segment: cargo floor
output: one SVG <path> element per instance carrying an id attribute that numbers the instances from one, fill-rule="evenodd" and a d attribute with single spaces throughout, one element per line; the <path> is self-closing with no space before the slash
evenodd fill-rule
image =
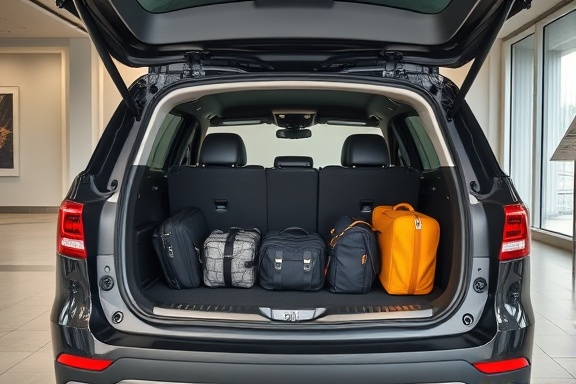
<path id="1" fill-rule="evenodd" d="M 289 309 L 318 308 L 318 307 L 335 308 L 382 307 L 414 305 L 418 306 L 429 307 L 431 301 L 439 296 L 442 292 L 439 288 L 435 288 L 430 294 L 421 296 L 397 296 L 389 295 L 378 283 L 371 292 L 364 294 L 337 294 L 324 290 L 312 292 L 288 291 L 269 291 L 259 287 L 254 287 L 249 289 L 235 288 L 210 288 L 204 287 L 181 290 L 171 290 L 163 283 L 157 282 L 146 290 L 146 296 L 159 307 L 170 307 L 183 306 L 204 310 L 226 306 L 235 308 L 233 312 L 244 312 L 240 307 L 245 307 L 246 312 L 253 312 L 248 308 L 267 307 Z"/>

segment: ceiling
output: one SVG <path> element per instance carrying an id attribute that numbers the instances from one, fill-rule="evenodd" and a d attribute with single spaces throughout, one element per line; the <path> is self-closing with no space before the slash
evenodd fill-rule
<path id="1" fill-rule="evenodd" d="M 61 38 L 88 37 L 84 31 L 80 20 L 64 10 L 59 9 L 55 4 L 57 0 L 0 0 L 0 38 Z"/>
<path id="2" fill-rule="evenodd" d="M 66 11 L 59 9 L 55 4 L 57 0 L 0 0 L 0 38 L 58 38 L 87 37 L 83 27 L 81 21 Z M 506 22 L 498 37 L 504 37 L 540 15 L 559 3 L 569 3 L 573 0 L 533 0 L 531 9 L 523 11 Z"/>

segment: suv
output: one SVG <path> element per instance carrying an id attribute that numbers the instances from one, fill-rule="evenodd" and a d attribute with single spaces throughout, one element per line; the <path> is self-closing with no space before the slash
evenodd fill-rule
<path id="1" fill-rule="evenodd" d="M 252 1 L 200 0 L 163 1 L 141 0 L 60 0 L 58 4 L 81 18 L 123 98 L 85 170 L 78 175 L 59 211 L 57 246 L 57 291 L 51 317 L 57 383 L 455 383 L 529 383 L 534 324 L 529 291 L 530 234 L 526 210 L 507 175 L 501 170 L 464 97 L 505 20 L 530 4 L 525 0 L 442 0 L 431 2 L 390 0 L 256 0 Z M 376 284 L 368 294 L 334 294 L 327 291 L 295 292 L 224 288 L 169 289 L 151 241 L 156 227 L 183 207 L 194 206 L 204 211 L 210 229 L 257 228 L 263 233 L 296 225 L 326 236 L 337 217 L 345 215 L 369 219 L 373 207 L 407 202 L 441 223 L 433 292 L 425 295 L 391 295 Z M 149 73 L 126 88 L 111 58 L 131 66 L 149 66 Z M 475 60 L 461 89 L 439 74 L 439 67 L 455 67 Z M 202 147 L 206 136 L 213 136 L 209 150 Z"/>

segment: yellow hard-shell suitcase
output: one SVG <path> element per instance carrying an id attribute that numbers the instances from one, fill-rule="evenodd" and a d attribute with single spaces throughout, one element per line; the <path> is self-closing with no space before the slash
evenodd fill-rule
<path id="1" fill-rule="evenodd" d="M 421 295 L 430 293 L 433 288 L 436 262 L 436 256 L 439 239 L 440 230 L 438 222 L 434 219 L 421 213 L 415 211 L 411 205 L 404 203 L 393 206 L 379 206 L 374 209 L 372 216 L 373 225 L 379 232 L 378 239 L 380 247 L 382 266 L 379 277 L 384 287 L 389 294 L 404 295 Z"/>

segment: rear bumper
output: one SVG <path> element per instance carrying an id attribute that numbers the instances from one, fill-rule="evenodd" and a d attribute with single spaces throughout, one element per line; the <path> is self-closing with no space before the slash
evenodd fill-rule
<path id="1" fill-rule="evenodd" d="M 195 338 L 148 336 L 118 332 L 109 326 L 97 331 L 97 323 L 106 323 L 106 319 L 100 316 L 97 306 L 92 306 L 92 323 L 83 308 L 90 308 L 87 293 L 82 284 L 74 284 L 66 278 L 68 288 L 59 293 L 74 292 L 72 296 L 58 293 L 52 316 L 52 340 L 55 356 L 64 353 L 80 356 L 90 356 L 114 361 L 106 370 L 97 372 L 77 369 L 55 362 L 56 383 L 120 383 L 124 384 L 179 383 L 334 383 L 479 383 L 530 383 L 530 366 L 514 371 L 500 374 L 486 375 L 477 370 L 471 363 L 486 361 L 497 361 L 520 357 L 531 360 L 534 329 L 532 311 L 529 302 L 529 284 L 521 284 L 523 276 L 528 276 L 525 260 L 504 264 L 500 273 L 502 290 L 496 297 L 498 313 L 492 312 L 493 304 L 488 306 L 489 310 L 477 322 L 477 326 L 468 333 L 442 338 L 435 337 L 407 338 L 395 342 L 349 343 L 326 340 L 320 348 L 318 343 L 289 340 L 279 343 L 269 341 L 258 343 L 254 340 L 198 340 L 209 334 L 200 334 Z M 69 265 L 64 276 L 76 276 L 72 272 L 82 270 L 83 265 Z M 493 329 L 495 318 L 499 327 Z"/>
<path id="2" fill-rule="evenodd" d="M 125 358 L 119 359 L 103 372 L 87 372 L 65 367 L 56 362 L 56 371 L 57 383 L 89 383 L 93 384 L 116 383 L 147 383 L 249 383 L 253 384 L 288 383 L 316 384 L 321 383 L 472 383 L 528 383 L 530 378 L 530 367 L 504 374 L 483 375 L 466 361 L 456 361 L 380 364 L 261 364 L 256 361 L 250 364 L 230 364 L 217 362 L 216 355 L 214 363 Z"/>
<path id="3" fill-rule="evenodd" d="M 248 384 L 291 383 L 313 384 L 324 383 L 338 384 L 363 383 L 396 383 L 529 383 L 531 366 L 505 373 L 489 375 L 482 374 L 471 363 L 487 360 L 501 360 L 525 356 L 530 362 L 534 327 L 532 325 L 515 331 L 497 332 L 496 336 L 486 344 L 480 346 L 460 349 L 432 350 L 413 352 L 373 353 L 307 354 L 305 345 L 300 347 L 302 353 L 286 354 L 246 353 L 170 350 L 146 348 L 114 347 L 100 342 L 92 337 L 89 342 L 97 350 L 109 349 L 106 354 L 97 354 L 101 358 L 115 361 L 103 371 L 96 372 L 73 368 L 55 362 L 56 384 L 73 383 L 107 384 L 111 383 L 138 384 L 244 383 Z M 54 347 L 56 356 L 63 352 L 75 353 L 56 341 Z M 53 335 L 60 330 L 56 324 L 52 324 Z"/>

